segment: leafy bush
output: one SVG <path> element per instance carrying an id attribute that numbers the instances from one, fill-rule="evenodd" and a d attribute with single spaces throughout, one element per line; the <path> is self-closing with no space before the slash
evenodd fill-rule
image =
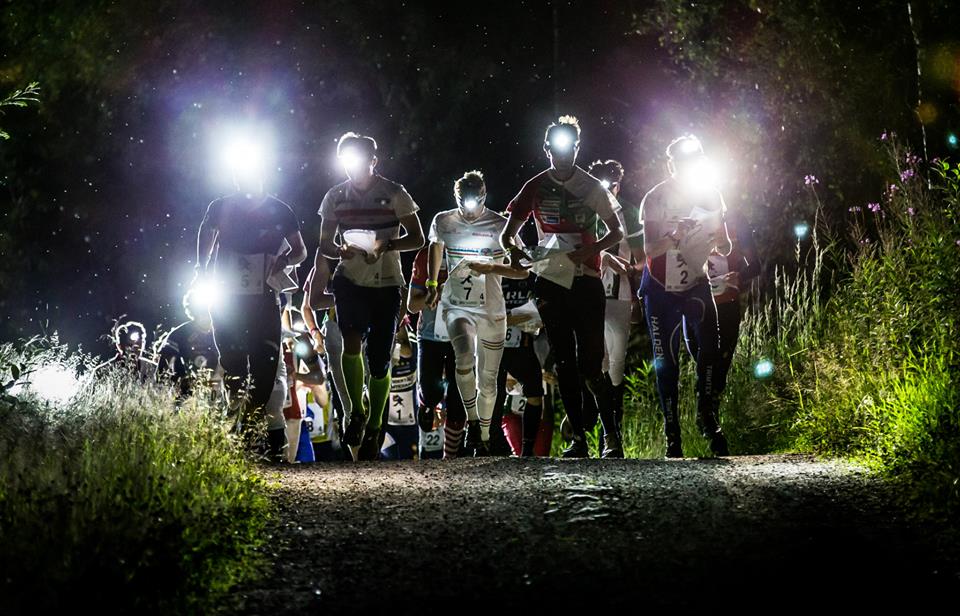
<path id="1" fill-rule="evenodd" d="M 0 344 L 0 376 L 5 388 L 0 403 L 0 541 L 0 605 L 7 611 L 91 607 L 101 610 L 197 611 L 255 570 L 258 549 L 265 543 L 265 524 L 271 514 L 266 484 L 246 459 L 237 439 L 203 392 L 178 404 L 171 389 L 142 381 L 118 368 L 102 368 L 93 373 L 89 358 L 70 353 L 54 340 L 34 340 L 24 345 Z M 68 400 L 50 402 L 73 385 L 76 374 L 82 374 L 77 393 Z"/>

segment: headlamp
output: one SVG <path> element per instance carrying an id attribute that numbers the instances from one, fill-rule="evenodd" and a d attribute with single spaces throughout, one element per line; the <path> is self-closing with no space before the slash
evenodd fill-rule
<path id="1" fill-rule="evenodd" d="M 552 130 L 546 145 L 551 151 L 566 152 L 572 149 L 575 144 L 575 135 L 568 129 L 560 128 L 556 128 Z"/>

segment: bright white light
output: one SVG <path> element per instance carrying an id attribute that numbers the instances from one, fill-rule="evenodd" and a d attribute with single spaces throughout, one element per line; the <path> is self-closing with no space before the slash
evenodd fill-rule
<path id="1" fill-rule="evenodd" d="M 569 150 L 573 144 L 573 137 L 567 130 L 558 130 L 553 132 L 553 136 L 548 143 L 548 145 L 552 150 L 565 151 Z"/>
<path id="2" fill-rule="evenodd" d="M 794 233 L 798 241 L 805 239 L 809 232 L 809 225 L 805 222 L 801 222 L 794 225 Z"/>
<path id="3" fill-rule="evenodd" d="M 129 340 L 133 343 L 136 343 L 140 341 L 141 336 L 140 332 L 136 331 L 132 331 L 129 336 Z"/>
<path id="4" fill-rule="evenodd" d="M 754 366 L 754 376 L 758 379 L 765 379 L 771 377 L 774 371 L 774 365 L 772 361 L 768 359 L 760 359 Z"/>
<path id="5" fill-rule="evenodd" d="M 679 143 L 681 153 L 686 154 L 691 154 L 702 151 L 702 146 L 698 138 L 691 136 Z"/>
<path id="6" fill-rule="evenodd" d="M 210 153 L 217 182 L 222 183 L 226 180 L 240 185 L 240 189 L 249 192 L 257 192 L 260 184 L 268 179 L 269 171 L 273 165 L 273 141 L 272 132 L 267 126 L 246 122 L 228 124 L 224 123 L 215 128 L 211 136 Z"/>
<path id="7" fill-rule="evenodd" d="M 48 364 L 26 375 L 24 384 L 19 384 L 10 389 L 10 393 L 15 396 L 28 390 L 33 392 L 46 401 L 55 404 L 62 404 L 68 401 L 78 392 L 80 384 L 73 371 L 59 364 Z"/>
<path id="8" fill-rule="evenodd" d="M 297 356 L 304 357 L 309 356 L 311 349 L 310 345 L 302 341 L 300 341 L 295 344 L 294 351 Z"/>
<path id="9" fill-rule="evenodd" d="M 202 280 L 195 283 L 192 289 L 192 302 L 195 308 L 204 309 L 209 309 L 219 304 L 222 298 L 222 290 L 218 284 L 211 280 Z"/>
<path id="10" fill-rule="evenodd" d="M 610 181 L 605 179 L 601 180 L 600 179 L 600 184 L 604 189 L 608 190 L 610 189 L 612 185 Z"/>
<path id="11" fill-rule="evenodd" d="M 719 167 L 709 159 L 705 157 L 700 157 L 695 160 L 690 161 L 684 164 L 680 174 L 680 179 L 685 189 L 689 191 L 697 192 L 701 192 L 718 189 L 721 181 L 721 173 Z"/>
<path id="12" fill-rule="evenodd" d="M 265 156 L 261 146 L 249 138 L 245 137 L 238 137 L 226 144 L 223 154 L 224 161 L 229 171 L 237 177 L 243 179 L 262 176 L 265 165 Z"/>
<path id="13" fill-rule="evenodd" d="M 475 198 L 471 197 L 464 201 L 464 206 L 468 209 L 472 210 L 479 206 L 479 201 Z"/>
<path id="14" fill-rule="evenodd" d="M 306 332 L 307 330 L 305 323 L 301 320 L 295 320 L 292 324 L 294 331 L 301 332 Z"/>
<path id="15" fill-rule="evenodd" d="M 361 173 L 367 165 L 368 161 L 365 155 L 361 151 L 354 147 L 345 147 L 341 152 L 338 158 L 340 163 L 348 174 L 355 175 Z"/>

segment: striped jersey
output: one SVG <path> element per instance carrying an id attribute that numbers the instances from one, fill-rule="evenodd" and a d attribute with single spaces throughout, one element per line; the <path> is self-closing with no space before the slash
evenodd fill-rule
<path id="1" fill-rule="evenodd" d="M 384 241 L 400 238 L 400 219 L 418 211 L 418 206 L 402 185 L 375 175 L 370 186 L 362 192 L 349 180 L 332 187 L 324 197 L 318 213 L 324 220 L 336 222 L 338 231 L 348 242 L 350 233 L 365 234 L 375 241 Z M 367 264 L 362 254 L 343 261 L 338 264 L 335 275 L 343 275 L 356 285 L 370 287 L 402 286 L 404 281 L 401 269 L 401 260 L 398 250 L 385 253 L 374 264 Z"/>
<path id="2" fill-rule="evenodd" d="M 503 264 L 505 253 L 499 242 L 499 236 L 506 224 L 504 217 L 486 208 L 474 222 L 466 221 L 458 208 L 437 213 L 432 223 L 429 234 L 430 241 L 444 243 L 444 258 L 448 277 L 441 295 L 441 302 L 448 308 L 455 308 L 486 315 L 494 319 L 504 318 L 506 311 L 501 286 L 501 276 L 493 274 L 475 274 L 464 264 L 457 268 L 462 261 L 491 261 Z"/>
<path id="3" fill-rule="evenodd" d="M 532 214 L 536 221 L 539 238 L 542 242 L 549 234 L 561 234 L 569 237 L 576 247 L 591 245 L 597 242 L 600 222 L 613 216 L 620 208 L 616 198 L 601 185 L 599 181 L 577 165 L 570 180 L 562 181 L 555 179 L 550 170 L 545 170 L 528 181 L 510 203 L 507 210 L 525 220 Z M 601 257 L 597 255 L 594 259 L 584 262 L 577 272 L 595 276 L 599 275 Z"/>

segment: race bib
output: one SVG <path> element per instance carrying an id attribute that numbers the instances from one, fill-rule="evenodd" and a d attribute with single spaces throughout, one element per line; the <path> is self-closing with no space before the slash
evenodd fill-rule
<path id="1" fill-rule="evenodd" d="M 505 411 L 519 415 L 523 414 L 527 402 L 525 397 L 520 393 L 514 393 L 510 392 L 506 399 L 505 406 Z"/>
<path id="2" fill-rule="evenodd" d="M 486 282 L 485 275 L 473 272 L 463 260 L 458 266 L 454 267 L 444 286 L 444 293 L 446 301 L 452 306 L 465 307 L 478 307 L 483 305 L 485 301 Z"/>
<path id="3" fill-rule="evenodd" d="M 390 409 L 388 414 L 387 423 L 390 425 L 401 426 L 416 425 L 416 407 L 414 403 L 414 391 L 411 389 L 405 391 L 391 392 L 390 397 Z"/>
<path id="4" fill-rule="evenodd" d="M 442 427 L 429 432 L 419 431 L 419 449 L 423 452 L 435 452 L 443 450 L 444 440 L 444 431 Z"/>
<path id="5" fill-rule="evenodd" d="M 692 286 L 696 277 L 689 267 L 679 250 L 671 249 L 666 252 L 666 273 L 665 290 L 672 292 L 676 292 L 685 290 Z"/>
<path id="6" fill-rule="evenodd" d="M 264 293 L 265 273 L 265 254 L 243 254 L 224 252 L 218 258 L 218 271 L 226 292 L 231 294 L 248 295 L 258 295 Z"/>
<path id="7" fill-rule="evenodd" d="M 504 345 L 505 348 L 519 348 L 522 336 L 522 329 L 518 326 L 512 326 L 507 328 L 505 336 Z"/>

